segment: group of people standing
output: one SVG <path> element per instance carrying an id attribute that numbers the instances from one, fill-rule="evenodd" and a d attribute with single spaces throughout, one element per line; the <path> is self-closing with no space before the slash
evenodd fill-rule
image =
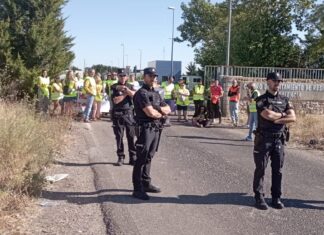
<path id="1" fill-rule="evenodd" d="M 153 184 L 150 173 L 153 156 L 158 149 L 163 125 L 168 118 L 168 114 L 172 111 L 172 107 L 176 104 L 178 112 L 182 111 L 186 121 L 186 99 L 190 93 L 184 86 L 184 82 L 180 80 L 177 85 L 173 83 L 173 78 L 169 78 L 168 82 L 158 88 L 156 80 L 157 74 L 154 68 L 145 68 L 144 73 L 144 85 L 137 91 L 127 85 L 127 76 L 122 69 L 118 73 L 118 81 L 112 88 L 112 99 L 113 103 L 112 116 L 114 132 L 116 137 L 118 161 L 116 165 L 123 166 L 125 157 L 124 148 L 122 141 L 124 130 L 126 130 L 130 160 L 129 164 L 134 166 L 132 176 L 133 188 L 133 197 L 143 200 L 150 200 L 148 193 L 158 193 L 162 190 Z M 288 98 L 279 94 L 279 85 L 282 79 L 279 73 L 269 73 L 267 77 L 268 91 L 261 96 L 254 83 L 248 83 L 249 119 L 250 129 L 246 140 L 252 140 L 252 132 L 257 125 L 255 132 L 254 155 L 255 168 L 253 182 L 253 190 L 255 194 L 255 207 L 265 211 L 268 207 L 264 197 L 263 185 L 266 167 L 270 157 L 272 162 L 271 166 L 272 170 L 271 205 L 277 209 L 283 209 L 284 205 L 281 200 L 282 169 L 284 161 L 284 144 L 290 138 L 286 130 L 286 124 L 296 121 L 294 110 Z M 221 124 L 220 100 L 224 92 L 216 79 L 211 85 L 209 89 L 210 100 L 209 107 L 212 111 L 213 118 L 217 116 Z M 240 94 L 238 83 L 234 80 L 228 92 L 233 125 L 237 127 L 238 117 L 238 105 Z M 203 101 L 205 92 L 201 82 L 194 87 L 193 94 L 195 109 L 194 120 L 198 121 L 205 109 Z M 161 87 L 164 94 L 164 99 L 160 96 Z M 137 141 L 133 142 L 136 135 Z"/>
<path id="2" fill-rule="evenodd" d="M 100 118 L 100 106 L 103 92 L 109 94 L 111 102 L 111 115 L 112 125 L 116 140 L 118 159 L 116 165 L 120 166 L 124 165 L 125 156 L 123 138 L 125 131 L 127 136 L 129 156 L 129 165 L 133 166 L 132 180 L 134 189 L 132 196 L 142 200 L 150 200 L 148 193 L 158 193 L 162 190 L 153 184 L 150 173 L 152 159 L 158 149 L 163 126 L 170 125 L 168 115 L 177 108 L 179 122 L 181 118 L 181 110 L 185 121 L 188 120 L 187 110 L 188 111 L 190 91 L 186 88 L 184 80 L 180 80 L 175 84 L 172 76 L 158 87 L 157 82 L 157 74 L 155 68 L 144 68 L 144 83 L 141 88 L 132 75 L 128 77 L 124 69 L 119 69 L 117 73 L 108 74 L 107 79 L 103 82 L 100 75 L 92 69 L 88 70 L 82 80 L 78 74 L 74 75 L 72 71 L 68 71 L 63 82 L 57 77 L 51 82 L 45 69 L 35 83 L 35 91 L 37 95 L 37 110 L 47 112 L 50 100 L 54 101 L 52 113 L 61 105 L 61 112 L 71 116 L 73 106 L 80 97 L 85 100 L 86 108 L 82 113 L 84 122 L 89 122 Z M 248 92 L 247 96 L 249 115 L 249 133 L 245 140 L 252 141 L 252 133 L 255 133 L 254 148 L 254 157 L 255 167 L 253 183 L 253 190 L 255 194 L 255 206 L 259 209 L 266 210 L 268 206 L 264 197 L 263 185 L 266 166 L 270 158 L 272 162 L 272 183 L 271 192 L 272 198 L 271 205 L 278 210 L 284 208 L 281 198 L 282 169 L 284 161 L 284 144 L 290 138 L 285 125 L 296 121 L 296 117 L 292 106 L 288 98 L 279 94 L 279 85 L 283 80 L 279 73 L 268 73 L 267 78 L 268 90 L 262 96 L 253 82 L 247 84 Z M 222 122 L 221 113 L 221 99 L 224 95 L 224 91 L 216 78 L 211 84 L 209 89 L 205 89 L 202 80 L 193 88 L 192 92 L 195 111 L 193 118 L 193 124 L 200 127 L 208 125 L 209 120 Z M 234 79 L 228 93 L 231 119 L 234 127 L 238 125 L 239 118 L 238 113 L 241 95 L 239 83 Z M 208 98 L 205 105 L 206 94 Z"/>
<path id="3" fill-rule="evenodd" d="M 96 73 L 94 69 L 89 69 L 82 78 L 79 73 L 74 74 L 72 70 L 67 71 L 65 78 L 62 80 L 60 76 L 56 76 L 52 81 L 47 74 L 47 70 L 43 70 L 41 75 L 35 80 L 34 89 L 36 96 L 36 112 L 50 113 L 52 115 L 56 115 L 60 107 L 60 114 L 74 117 L 77 115 L 82 115 L 86 123 L 92 120 L 100 119 L 100 106 L 103 99 L 103 89 L 104 85 L 102 81 L 100 73 Z M 49 109 L 51 101 L 53 104 L 51 111 Z M 82 109 L 82 104 L 86 104 L 85 110 Z"/>
<path id="4" fill-rule="evenodd" d="M 194 126 L 202 127 L 206 127 L 212 124 L 216 124 L 218 118 L 218 123 L 222 124 L 221 100 L 224 95 L 224 91 L 218 79 L 213 80 L 207 89 L 205 87 L 201 78 L 198 83 L 193 88 L 190 92 L 186 87 L 185 81 L 181 79 L 174 85 L 174 77 L 169 77 L 168 81 L 162 82 L 161 86 L 164 90 L 164 98 L 166 103 L 171 107 L 171 111 L 177 111 L 178 115 L 178 121 L 181 121 L 181 117 L 182 113 L 185 121 L 188 121 L 188 107 L 190 104 L 190 98 L 191 94 L 195 109 L 192 121 Z M 247 124 L 249 127 L 249 133 L 245 140 L 252 141 L 252 132 L 255 128 L 257 123 L 256 113 L 255 100 L 260 94 L 256 88 L 255 83 L 248 83 L 247 86 L 248 90 L 246 99 L 248 104 L 247 110 L 248 112 L 248 120 Z M 228 90 L 229 108 L 231 120 L 234 127 L 237 127 L 239 122 L 239 107 L 241 96 L 240 86 L 237 80 L 234 79 Z M 167 120 L 167 125 L 169 125 L 169 120 Z"/>

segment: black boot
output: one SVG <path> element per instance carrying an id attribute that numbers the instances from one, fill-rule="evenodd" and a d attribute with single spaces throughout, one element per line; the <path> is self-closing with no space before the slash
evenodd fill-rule
<path id="1" fill-rule="evenodd" d="M 136 161 L 134 157 L 131 157 L 129 161 L 129 165 L 135 166 L 133 165 L 135 165 L 135 161 Z"/>
<path id="2" fill-rule="evenodd" d="M 280 198 L 272 198 L 272 202 L 271 204 L 273 208 L 278 209 L 282 209 L 284 208 L 284 204 L 281 202 Z"/>
<path id="3" fill-rule="evenodd" d="M 143 200 L 149 200 L 150 198 L 147 193 L 141 190 L 139 191 L 133 191 L 133 192 L 132 196 L 138 199 Z"/>
<path id="4" fill-rule="evenodd" d="M 144 190 L 145 192 L 156 193 L 160 193 L 161 191 L 162 190 L 158 187 L 151 184 L 146 184 L 148 185 L 144 185 Z"/>
<path id="5" fill-rule="evenodd" d="M 117 162 L 116 165 L 117 166 L 122 166 L 124 163 L 124 158 L 123 157 L 119 157 Z"/>
<path id="6" fill-rule="evenodd" d="M 255 197 L 256 202 L 255 205 L 256 208 L 262 210 L 267 210 L 268 208 L 268 206 L 266 202 L 265 201 L 263 196 L 258 196 L 260 197 Z"/>

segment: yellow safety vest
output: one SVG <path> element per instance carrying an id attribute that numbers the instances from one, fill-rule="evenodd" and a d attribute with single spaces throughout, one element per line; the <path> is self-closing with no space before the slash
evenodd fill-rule
<path id="1" fill-rule="evenodd" d="M 102 93 L 103 85 L 101 80 L 97 85 L 96 83 L 96 92 L 95 101 L 99 102 L 103 100 L 103 97 Z"/>
<path id="2" fill-rule="evenodd" d="M 75 83 L 76 85 L 75 81 L 65 81 L 68 82 L 68 86 L 70 90 L 71 88 L 71 90 L 70 94 L 65 95 L 64 93 L 64 97 L 77 97 L 77 90 L 75 88 Z"/>
<path id="3" fill-rule="evenodd" d="M 175 86 L 174 85 L 173 83 L 169 84 L 163 84 L 162 86 L 164 90 L 164 99 L 168 100 L 172 99 L 172 91 L 173 91 Z"/>
<path id="4" fill-rule="evenodd" d="M 249 105 L 249 111 L 252 112 L 257 112 L 256 106 L 256 102 L 255 99 L 252 99 L 251 103 Z M 252 98 L 256 92 L 256 96 L 255 98 L 259 96 L 260 96 L 260 92 L 258 90 L 254 90 L 252 94 Z"/>
<path id="5" fill-rule="evenodd" d="M 111 86 L 117 83 L 118 82 L 117 78 L 116 80 L 108 80 L 107 79 L 106 84 L 108 87 L 109 94 L 111 97 Z"/>
<path id="6" fill-rule="evenodd" d="M 51 95 L 51 100 L 55 100 L 54 101 L 61 99 L 63 96 L 62 83 L 53 83 L 51 89 L 52 90 Z"/>
<path id="7" fill-rule="evenodd" d="M 96 96 L 96 82 L 94 78 L 92 77 L 87 76 L 84 81 L 84 86 L 82 92 L 84 94 L 90 94 Z"/>
<path id="8" fill-rule="evenodd" d="M 168 85 L 168 82 L 167 81 L 163 81 L 161 84 L 161 88 L 162 86 L 163 88 Z"/>
<path id="9" fill-rule="evenodd" d="M 190 103 L 189 96 L 184 96 L 179 94 L 178 92 L 182 93 L 186 93 L 189 94 L 189 92 L 186 88 L 182 88 L 181 90 L 180 86 L 178 90 L 177 88 L 177 97 L 176 104 L 182 106 L 188 106 Z"/>
<path id="10" fill-rule="evenodd" d="M 38 95 L 40 97 L 49 97 L 49 93 L 50 79 L 49 77 L 44 77 L 40 76 L 38 79 L 37 84 L 39 88 Z"/>
<path id="11" fill-rule="evenodd" d="M 194 87 L 194 91 L 193 100 L 204 100 L 204 93 L 205 89 L 203 85 L 197 85 Z"/>

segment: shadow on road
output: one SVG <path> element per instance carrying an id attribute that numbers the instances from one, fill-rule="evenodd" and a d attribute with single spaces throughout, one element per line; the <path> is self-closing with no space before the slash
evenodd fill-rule
<path id="1" fill-rule="evenodd" d="M 198 143 L 207 144 L 211 144 L 220 145 L 224 146 L 222 145 L 232 146 L 247 147 L 251 148 L 253 146 L 251 145 L 247 145 L 233 144 L 221 142 L 200 142 Z"/>
<path id="2" fill-rule="evenodd" d="M 209 140 L 215 140 L 228 141 L 232 141 L 245 142 L 247 142 L 241 139 L 234 139 L 218 138 L 213 137 L 197 136 L 171 136 L 167 135 L 168 138 L 177 138 L 188 139 L 192 139 Z"/>
<path id="3" fill-rule="evenodd" d="M 99 162 L 83 163 L 78 163 L 68 162 L 56 161 L 53 163 L 57 165 L 70 166 L 74 166 L 78 167 L 85 166 L 102 165 L 116 165 L 116 163 L 110 162 Z"/>
<path id="4" fill-rule="evenodd" d="M 101 190 L 94 192 L 63 192 L 43 191 L 41 197 L 45 199 L 54 200 L 64 200 L 70 203 L 81 204 L 101 203 L 110 202 L 121 204 L 130 204 L 153 203 L 166 204 L 211 205 L 232 205 L 254 207 L 254 197 L 246 195 L 245 193 L 211 193 L 203 196 L 195 195 L 180 195 L 176 197 L 167 197 L 151 196 L 150 201 L 142 201 L 131 197 L 132 190 L 122 189 L 107 189 L 105 190 Z M 285 206 L 289 208 L 308 209 L 324 210 L 324 201 L 293 199 L 283 199 Z M 129 194 L 107 194 L 101 195 L 104 193 L 109 193 L 112 192 L 129 192 Z M 271 203 L 269 199 L 267 203 Z"/>

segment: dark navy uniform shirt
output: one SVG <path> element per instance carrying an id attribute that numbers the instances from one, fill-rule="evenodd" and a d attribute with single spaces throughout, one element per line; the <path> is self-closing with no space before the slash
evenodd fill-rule
<path id="1" fill-rule="evenodd" d="M 113 110 L 116 111 L 125 111 L 131 109 L 133 106 L 132 97 L 128 96 L 126 96 L 124 100 L 117 104 L 116 105 L 113 101 Z M 123 85 L 122 84 L 118 82 L 118 83 L 112 85 L 111 88 L 112 93 L 111 97 L 112 101 L 115 97 L 121 96 L 125 93 L 123 91 L 119 91 L 117 88 L 117 86 Z M 128 86 L 127 83 L 125 86 L 129 87 Z"/>
<path id="2" fill-rule="evenodd" d="M 282 113 L 287 112 L 289 109 L 293 109 L 292 105 L 290 104 L 289 100 L 286 96 L 280 95 L 278 92 L 275 96 L 270 93 L 271 92 L 266 91 L 266 93 L 256 98 L 256 105 L 258 116 L 258 125 L 257 130 L 262 132 L 275 133 L 281 132 L 284 130 L 285 124 L 276 124 L 271 121 L 265 119 L 261 116 L 261 112 L 266 109 L 267 109 L 271 110 L 275 112 Z"/>
<path id="3" fill-rule="evenodd" d="M 133 98 L 135 115 L 135 120 L 138 122 L 150 122 L 156 120 L 156 119 L 147 116 L 143 110 L 143 108 L 147 107 L 148 106 L 153 106 L 154 110 L 160 107 L 163 107 L 167 105 L 161 97 L 159 93 L 152 88 L 151 89 L 148 85 L 144 84 L 135 94 Z"/>

